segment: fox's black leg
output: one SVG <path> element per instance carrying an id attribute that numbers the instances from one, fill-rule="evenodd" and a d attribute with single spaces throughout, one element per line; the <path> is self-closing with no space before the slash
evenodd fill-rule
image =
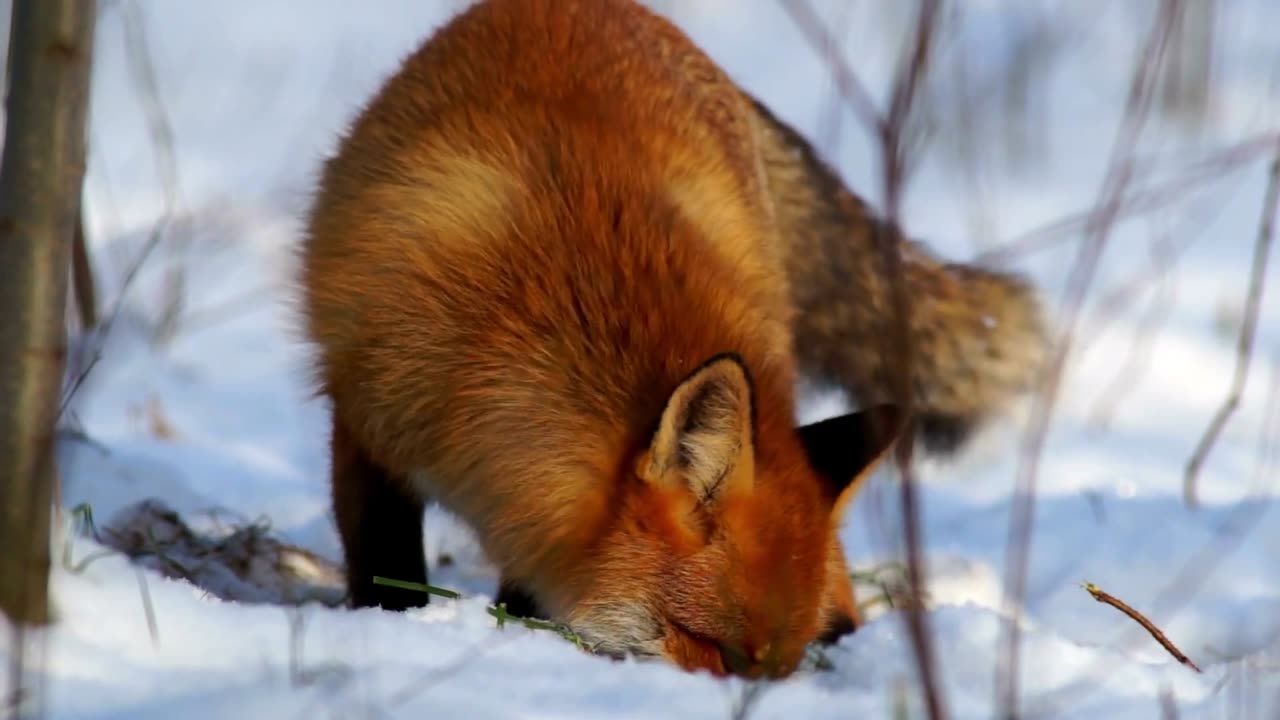
<path id="1" fill-rule="evenodd" d="M 537 606 L 536 602 L 531 595 L 513 583 L 504 580 L 500 582 L 495 604 L 505 603 L 507 612 L 517 617 L 544 618 L 545 614 Z"/>
<path id="2" fill-rule="evenodd" d="M 853 618 L 842 613 L 832 619 L 825 630 L 818 638 L 818 642 L 825 645 L 829 645 L 838 643 L 839 639 L 844 636 L 856 632 L 857 624 Z"/>
<path id="3" fill-rule="evenodd" d="M 425 501 L 413 493 L 402 479 L 391 475 L 373 462 L 341 425 L 335 412 L 332 442 L 332 492 L 333 506 L 345 558 L 350 604 L 355 607 L 379 606 L 389 610 L 400 610 L 427 604 L 429 596 L 425 593 L 373 584 L 374 575 L 402 581 L 426 584 L 427 576 L 422 530 L 422 523 Z"/>

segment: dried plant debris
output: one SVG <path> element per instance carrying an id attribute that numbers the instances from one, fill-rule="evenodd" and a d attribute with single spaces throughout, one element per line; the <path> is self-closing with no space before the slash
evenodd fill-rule
<path id="1" fill-rule="evenodd" d="M 157 499 L 148 499 L 122 509 L 100 533 L 100 542 L 125 554 L 139 564 L 153 569 L 168 577 L 184 579 L 219 599 L 250 603 L 299 604 L 315 602 L 334 607 L 342 603 L 345 591 L 342 572 L 339 566 L 307 550 L 272 537 L 266 522 L 233 525 L 206 533 L 199 532 L 188 525 L 176 511 Z"/>

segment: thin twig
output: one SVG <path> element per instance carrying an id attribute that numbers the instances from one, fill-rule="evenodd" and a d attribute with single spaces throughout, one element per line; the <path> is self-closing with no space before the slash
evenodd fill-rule
<path id="1" fill-rule="evenodd" d="M 764 693 L 769 687 L 767 683 L 761 682 L 750 682 L 743 688 L 734 700 L 730 710 L 729 720 L 747 720 L 759 702 Z"/>
<path id="2" fill-rule="evenodd" d="M 847 109 L 833 78 L 832 85 L 835 92 L 826 94 L 815 134 L 817 144 L 824 156 L 832 158 L 838 156 L 839 144 L 843 134 L 843 121 Z M 848 32 L 852 25 L 849 12 L 852 4 L 842 6 L 843 10 L 838 20 L 834 21 L 840 35 L 827 37 L 835 43 L 825 50 L 832 53 L 846 41 Z"/>
<path id="3" fill-rule="evenodd" d="M 1263 411 L 1263 419 L 1259 432 L 1257 460 L 1252 480 L 1253 486 L 1265 496 L 1272 489 L 1265 486 L 1273 464 L 1280 460 L 1280 439 L 1280 353 L 1275 353 L 1270 364 L 1269 381 Z"/>
<path id="4" fill-rule="evenodd" d="M 305 632 L 306 618 L 300 608 L 294 607 L 285 609 L 289 631 L 289 647 L 288 670 L 291 683 L 295 688 L 304 685 L 301 681 L 302 675 L 302 661 Z"/>
<path id="5" fill-rule="evenodd" d="M 276 289 L 271 287 L 260 287 L 239 294 L 225 301 L 187 311 L 179 321 L 184 333 L 189 336 L 194 330 L 205 330 L 225 322 L 241 318 L 249 313 L 272 309 L 271 299 Z"/>
<path id="6" fill-rule="evenodd" d="M 1166 247 L 1159 248 L 1161 257 L 1157 259 L 1153 249 L 1153 265 L 1144 265 L 1134 271 L 1128 278 L 1118 281 L 1093 303 L 1091 312 L 1095 319 L 1095 324 L 1087 335 L 1078 339 L 1076 347 L 1079 354 L 1083 355 L 1104 335 L 1106 326 L 1122 316 L 1146 289 L 1157 281 L 1172 282 L 1172 272 L 1184 253 L 1206 238 L 1205 230 L 1221 213 L 1226 205 L 1216 203 L 1194 218 L 1194 226 L 1189 225 L 1190 220 L 1181 220 L 1176 236 L 1171 237 Z"/>
<path id="7" fill-rule="evenodd" d="M 145 576 L 141 568 L 135 565 L 134 570 L 138 585 L 149 636 L 153 646 L 158 648 L 160 641 L 157 618 Z"/>
<path id="8" fill-rule="evenodd" d="M 454 677 L 469 665 L 514 641 L 517 635 L 508 635 L 494 639 L 486 638 L 476 642 L 457 654 L 456 658 L 448 664 L 441 667 L 431 669 L 415 680 L 406 684 L 387 698 L 386 703 L 391 706 L 401 705 Z"/>
<path id="9" fill-rule="evenodd" d="M 907 62 L 895 80 L 890 108 L 884 122 L 880 125 L 881 155 L 886 222 L 876 225 L 875 239 L 890 286 L 893 326 L 886 340 L 887 357 L 896 358 L 892 392 L 907 417 L 911 417 L 911 383 L 914 350 L 911 340 L 911 307 L 906 285 L 901 252 L 900 203 L 910 159 L 903 145 L 904 133 L 920 83 L 927 69 L 941 4 L 936 0 L 923 0 L 918 14 L 912 49 Z M 911 459 L 913 443 L 900 441 L 895 447 L 895 456 L 901 473 L 900 494 L 908 582 L 912 598 L 925 595 L 918 501 Z M 938 669 L 924 607 L 912 602 L 904 610 L 927 715 L 931 720 L 940 720 L 947 715 L 938 687 Z"/>
<path id="10" fill-rule="evenodd" d="M 1098 398 L 1090 415 L 1090 422 L 1100 426 L 1106 424 L 1126 395 L 1136 388 L 1143 369 L 1148 363 L 1155 333 L 1169 318 L 1175 301 L 1176 291 L 1171 276 L 1176 255 L 1171 241 L 1163 235 L 1153 240 L 1150 250 L 1152 263 L 1159 282 L 1140 321 L 1128 353 L 1119 370 Z"/>
<path id="11" fill-rule="evenodd" d="M 1161 720 L 1179 720 L 1179 715 L 1176 700 L 1170 687 L 1166 685 L 1162 690 L 1160 694 L 1161 714 Z"/>
<path id="12" fill-rule="evenodd" d="M 780 0 L 780 3 L 809 45 L 822 58 L 832 74 L 836 89 L 844 100 L 871 132 L 877 136 L 883 135 L 885 123 L 861 80 L 839 52 L 837 43 L 808 0 Z"/>
<path id="13" fill-rule="evenodd" d="M 1086 226 L 1086 235 L 1078 250 L 1066 282 L 1061 333 L 1050 357 L 1044 387 L 1033 403 L 1028 430 L 1021 449 L 1007 537 L 1005 570 L 1006 590 L 1004 601 L 1006 615 L 1014 617 L 1025 596 L 1034 520 L 1038 466 L 1082 307 L 1091 286 L 1101 254 L 1117 216 L 1133 171 L 1134 161 L 1132 152 L 1143 130 L 1152 104 L 1153 88 L 1174 21 L 1182 9 L 1181 0 L 1162 0 L 1150 33 L 1131 81 L 1125 112 L 1111 151 L 1107 176 L 1100 191 L 1095 212 Z M 999 641 L 1002 648 L 1001 663 L 996 672 L 995 702 L 1003 718 L 1019 717 L 1020 689 L 1021 624 L 1013 621 L 1003 624 Z"/>
<path id="14" fill-rule="evenodd" d="M 174 133 L 160 91 L 156 68 L 147 35 L 141 4 L 134 0 L 121 5 L 122 24 L 125 40 L 125 48 L 138 96 L 157 155 L 156 165 L 164 198 L 164 213 L 162 223 L 167 226 L 176 215 L 181 196 Z M 182 265 L 181 253 L 187 242 L 178 243 L 186 233 L 178 233 L 170 242 L 170 250 L 179 260 L 171 266 L 166 278 L 166 297 L 161 302 L 163 312 L 156 335 L 162 338 L 169 337 L 174 329 L 174 323 L 181 313 L 185 275 Z"/>
<path id="15" fill-rule="evenodd" d="M 291 686 L 295 688 L 308 687 L 322 682 L 334 687 L 348 682 L 353 673 L 352 668 L 344 662 L 338 661 L 323 662 L 309 667 L 304 660 L 305 634 L 308 617 L 300 606 L 285 607 L 288 622 L 289 644 L 288 672 Z M 307 713 L 303 717 L 313 717 L 315 713 Z"/>
<path id="16" fill-rule="evenodd" d="M 1187 666 L 1199 673 L 1204 672 L 1172 642 L 1167 637 L 1159 628 L 1142 614 L 1121 600 L 1102 590 L 1092 583 L 1086 583 L 1081 585 L 1095 600 L 1113 607 L 1129 617 L 1144 628 L 1166 651 L 1182 664 Z"/>
<path id="17" fill-rule="evenodd" d="M 1187 464 L 1183 487 L 1184 501 L 1191 508 L 1198 507 L 1197 486 L 1198 474 L 1221 432 L 1238 406 L 1247 381 L 1261 301 L 1264 290 L 1268 258 L 1274 235 L 1278 201 L 1280 197 L 1280 143 L 1276 143 L 1276 156 L 1272 163 L 1257 240 L 1255 246 L 1245 312 L 1238 339 L 1235 371 L 1228 394 L 1211 421 Z"/>
<path id="18" fill-rule="evenodd" d="M 72 243 L 72 286 L 80 327 L 84 331 L 96 326 L 98 321 L 96 283 L 95 282 L 92 261 L 87 245 L 83 207 L 79 212 Z"/>
<path id="19" fill-rule="evenodd" d="M 156 157 L 156 166 L 163 196 L 163 210 L 139 253 L 125 271 L 111 309 L 86 343 L 93 346 L 92 356 L 72 380 L 63 394 L 58 413 L 59 420 L 92 372 L 98 365 L 115 323 L 122 311 L 127 294 L 155 250 L 166 237 L 176 215 L 180 199 L 174 135 L 161 99 L 153 62 L 145 36 L 145 24 L 142 19 L 140 6 L 133 2 L 116 2 L 108 7 L 121 9 L 126 49 L 139 101 L 143 108 Z M 171 286 L 180 285 L 180 278 L 171 277 Z"/>
<path id="20" fill-rule="evenodd" d="M 936 29 L 940 7 L 939 0 L 922 0 L 916 30 L 915 42 L 908 62 L 895 82 L 890 107 L 882 129 L 882 134 L 893 133 L 897 135 L 894 145 L 901 145 L 901 133 L 907 124 L 907 120 L 918 94 L 918 88 L 928 64 L 933 43 L 932 39 Z"/>
<path id="21" fill-rule="evenodd" d="M 837 91 L 875 138 L 879 140 L 885 205 L 885 222 L 876 225 L 875 240 L 889 282 L 894 323 L 885 350 L 895 361 L 892 395 L 909 418 L 911 397 L 910 387 L 911 367 L 910 308 L 902 267 L 899 214 L 901 194 L 911 159 L 903 145 L 904 132 L 920 82 L 927 68 L 940 9 L 939 0 L 922 0 L 909 57 L 894 83 L 889 113 L 881 117 L 858 75 L 851 68 L 807 0 L 779 0 L 810 46 L 823 58 L 832 75 Z M 913 597 L 925 595 L 915 480 L 911 465 L 912 442 L 898 442 L 895 455 L 901 475 L 900 485 L 908 581 Z M 947 716 L 937 686 L 937 668 L 923 606 L 913 603 L 904 609 L 928 716 L 933 720 Z"/>
<path id="22" fill-rule="evenodd" d="M 1238 142 L 1191 163 L 1169 177 L 1128 193 L 1117 211 L 1118 215 L 1123 216 L 1158 210 L 1202 185 L 1256 160 L 1260 151 L 1273 147 L 1280 138 L 1280 132 L 1270 131 L 1264 134 Z M 1078 211 L 999 243 L 974 257 L 977 263 L 1006 263 L 1015 258 L 1050 249 L 1066 241 L 1088 226 L 1097 213 L 1096 204 L 1087 209 Z"/>

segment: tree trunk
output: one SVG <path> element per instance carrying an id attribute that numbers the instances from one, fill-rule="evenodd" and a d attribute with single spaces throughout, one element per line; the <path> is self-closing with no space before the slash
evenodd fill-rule
<path id="1" fill-rule="evenodd" d="M 18 626 L 47 623 L 51 487 L 54 480 L 53 431 L 65 359 L 65 309 L 71 242 L 76 229 L 85 164 L 86 125 L 95 7 L 95 0 L 14 0 L 12 8 L 6 135 L 0 166 L 0 325 L 0 549 L 0 611 Z"/>

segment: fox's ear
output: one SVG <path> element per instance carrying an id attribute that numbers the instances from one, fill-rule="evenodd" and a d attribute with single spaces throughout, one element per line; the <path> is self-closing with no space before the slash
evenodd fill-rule
<path id="1" fill-rule="evenodd" d="M 860 411 L 827 419 L 797 428 L 811 465 L 825 481 L 829 499 L 834 506 L 833 514 L 839 518 L 849 498 L 856 492 L 861 480 L 870 474 L 902 432 L 904 419 L 898 406 L 891 404 L 881 404 Z"/>
<path id="2" fill-rule="evenodd" d="M 638 469 L 642 477 L 652 482 L 665 485 L 684 483 L 699 502 L 711 501 L 734 486 L 750 487 L 753 470 L 753 393 L 749 373 L 739 357 L 722 354 L 711 359 L 690 374 L 670 395 L 649 448 Z"/>

